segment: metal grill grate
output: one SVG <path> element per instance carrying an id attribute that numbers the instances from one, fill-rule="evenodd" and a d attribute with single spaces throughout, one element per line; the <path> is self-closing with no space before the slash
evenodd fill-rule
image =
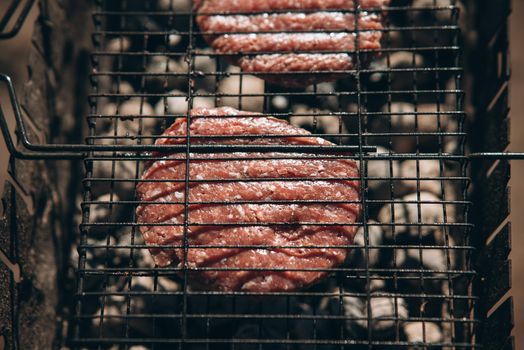
<path id="1" fill-rule="evenodd" d="M 470 256 L 467 187 L 469 183 L 466 157 L 459 38 L 459 7 L 455 0 L 393 1 L 389 8 L 369 10 L 386 13 L 380 57 L 368 60 L 365 50 L 354 50 L 355 65 L 351 71 L 335 72 L 345 77 L 335 83 L 320 83 L 304 89 L 289 89 L 271 85 L 228 64 L 228 55 L 212 52 L 195 22 L 196 15 L 189 0 L 97 1 L 94 11 L 95 28 L 88 144 L 113 145 L 150 145 L 177 117 L 186 117 L 191 107 L 228 105 L 243 110 L 254 110 L 289 121 L 339 145 L 354 146 L 355 155 L 317 153 L 316 158 L 356 159 L 360 167 L 362 217 L 357 224 L 361 229 L 346 263 L 331 270 L 330 277 L 313 287 L 297 292 L 264 293 L 193 291 L 187 284 L 188 268 L 172 266 L 167 268 L 155 267 L 140 234 L 135 215 L 137 205 L 135 189 L 148 162 L 163 158 L 146 152 L 96 151 L 87 156 L 81 232 L 78 248 L 78 284 L 75 322 L 71 342 L 78 348 L 174 349 L 248 349 L 439 348 L 474 348 L 473 332 L 476 321 L 473 317 L 474 296 L 470 287 L 474 273 L 470 266 Z M 205 158 L 210 148 L 193 157 Z"/>

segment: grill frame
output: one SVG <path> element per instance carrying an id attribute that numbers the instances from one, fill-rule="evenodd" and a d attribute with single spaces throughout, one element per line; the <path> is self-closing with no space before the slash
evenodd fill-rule
<path id="1" fill-rule="evenodd" d="M 310 340 L 306 339 L 273 339 L 269 338 L 259 339 L 213 339 L 207 336 L 201 339 L 194 337 L 192 338 L 187 336 L 188 328 L 188 323 L 192 319 L 199 316 L 188 312 L 189 303 L 188 299 L 195 294 L 210 295 L 216 295 L 216 292 L 189 292 L 187 288 L 187 284 L 183 284 L 183 291 L 179 292 L 182 298 L 182 308 L 179 314 L 178 313 L 169 315 L 171 317 L 175 317 L 180 318 L 180 325 L 182 332 L 180 336 L 172 339 L 162 338 L 164 339 L 148 339 L 143 337 L 136 339 L 128 339 L 127 336 L 129 329 L 129 324 L 132 320 L 132 315 L 129 315 L 131 304 L 131 300 L 129 292 L 123 296 L 127 299 L 127 309 L 128 315 L 123 317 L 126 323 L 126 338 L 105 339 L 100 332 L 98 338 L 88 339 L 83 339 L 80 333 L 80 327 L 77 326 L 74 338 L 76 345 L 110 343 L 114 342 L 122 345 L 135 343 L 147 343 L 153 346 L 155 343 L 162 344 L 176 343 L 182 346 L 194 343 L 201 343 L 206 345 L 223 343 L 228 344 L 250 344 L 287 344 L 288 346 L 294 344 L 312 345 L 316 347 L 324 345 L 360 345 L 364 346 L 381 345 L 393 345 L 409 347 L 414 345 L 407 342 L 402 342 L 399 337 L 399 331 L 400 323 L 398 314 L 391 319 L 396 323 L 397 332 L 396 341 L 389 343 L 375 338 L 368 327 L 367 339 L 357 340 L 351 340 L 344 338 L 338 339 L 329 339 L 325 340 L 317 339 Z M 92 200 L 90 193 L 87 190 L 82 205 L 83 211 L 83 224 L 81 224 L 81 241 L 79 247 L 80 257 L 78 274 L 79 278 L 79 285 L 77 294 L 78 298 L 77 311 L 77 320 L 83 319 L 81 299 L 85 292 L 83 288 L 83 279 L 92 274 L 98 274 L 94 269 L 86 269 L 86 259 L 85 254 L 88 248 L 94 248 L 88 244 L 88 233 L 89 227 L 96 226 L 97 223 L 91 223 L 89 220 L 89 209 L 92 205 L 101 203 Z M 356 55 L 356 92 L 346 94 L 356 96 L 357 102 L 357 111 L 351 115 L 346 114 L 338 117 L 356 117 L 358 120 L 358 132 L 354 135 L 343 135 L 346 136 L 356 136 L 360 150 L 357 155 L 350 158 L 355 158 L 360 164 L 361 169 L 365 169 L 366 161 L 377 158 L 372 156 L 365 156 L 363 151 L 364 143 L 364 138 L 369 136 L 364 134 L 364 130 L 365 126 L 363 120 L 367 117 L 363 109 L 364 102 L 374 93 L 365 91 L 361 86 L 360 77 L 365 73 L 361 67 L 364 64 L 360 62 L 360 55 Z M 112 97 L 122 98 L 131 97 L 140 97 L 141 101 L 140 103 L 142 109 L 145 98 L 152 96 L 145 91 L 145 78 L 142 73 L 139 77 L 141 81 L 140 86 L 140 93 L 136 95 L 123 96 L 117 92 L 117 95 L 108 94 L 100 91 L 98 83 L 94 83 L 94 93 L 90 95 L 92 112 L 88 117 L 88 121 L 90 125 L 90 133 L 86 139 L 88 144 L 91 145 L 97 141 L 97 134 L 94 127 L 94 121 L 100 121 L 101 116 L 96 109 L 96 103 L 97 99 Z M 189 84 L 186 95 L 188 98 L 188 109 L 191 109 L 194 98 L 199 97 L 214 97 L 216 100 L 216 93 L 212 93 L 208 95 L 195 93 L 191 87 L 194 82 L 194 57 L 198 57 L 198 52 L 193 50 L 196 35 L 193 26 L 194 20 L 190 20 L 188 35 L 190 35 L 188 49 L 189 60 L 187 76 Z M 420 159 L 431 158 L 440 160 L 441 168 L 444 161 L 449 161 L 456 160 L 462 169 L 462 173 L 458 181 L 463 183 L 465 195 L 466 185 L 469 181 L 466 174 L 467 158 L 462 151 L 462 155 L 449 156 L 440 154 L 409 154 L 411 155 L 402 154 L 397 156 L 401 159 Z M 119 275 L 123 273 L 139 274 L 159 276 L 166 274 L 168 275 L 180 270 L 184 275 L 186 281 L 188 269 L 168 268 L 158 269 L 142 268 L 138 269 L 129 264 L 129 268 L 116 268 L 112 273 L 110 268 L 105 267 L 101 272 L 106 279 L 112 274 Z M 436 95 L 449 93 L 456 94 L 456 112 L 460 114 L 462 109 L 460 106 L 461 102 L 460 96 L 462 92 L 460 89 L 460 78 L 457 74 L 456 79 L 457 89 L 450 91 L 438 88 L 433 90 L 423 91 L 418 90 L 415 77 L 414 89 L 401 92 L 405 94 L 413 94 L 415 101 L 415 105 L 417 105 L 417 93 L 421 94 L 426 93 Z M 471 279 L 474 273 L 473 271 L 454 270 L 450 269 L 449 260 L 447 271 L 441 272 L 444 276 L 440 278 L 449 283 L 452 294 L 444 298 L 450 305 L 452 314 L 454 313 L 453 306 L 455 302 L 454 289 L 451 275 L 469 275 Z M 331 270 L 347 273 L 355 272 L 354 278 L 364 278 L 367 286 L 373 278 L 371 274 L 378 272 L 368 267 L 358 270 L 346 266 L 336 269 Z M 86 178 L 84 182 L 88 190 L 93 184 L 92 167 L 95 162 L 104 158 L 103 156 L 96 157 L 96 153 L 92 153 L 85 158 L 87 171 Z M 393 279 L 402 280 L 402 276 L 396 276 L 409 272 L 416 274 L 420 274 L 420 277 L 415 276 L 410 278 L 425 280 L 424 273 L 424 269 L 414 269 L 407 271 L 394 267 L 390 270 L 383 271 Z M 464 328 L 470 328 L 477 322 L 473 318 L 462 320 L 452 317 L 450 320 L 440 319 L 435 320 L 445 323 L 449 321 L 451 324 L 451 328 L 460 328 L 463 321 L 467 326 Z M 133 240 L 136 235 L 136 223 L 130 221 L 126 223 L 117 223 L 129 227 L 135 232 L 131 235 L 130 253 L 132 257 L 134 249 L 141 249 L 146 246 L 136 245 Z M 228 314 L 221 314 L 214 316 L 225 318 L 251 317 L 264 319 L 273 317 L 270 315 L 250 315 L 236 314 L 235 312 Z M 462 346 L 465 348 L 472 348 L 476 346 L 466 341 L 462 343 L 458 341 L 452 336 L 450 344 L 445 342 L 440 345 L 447 346 Z M 366 193 L 367 189 L 364 185 L 368 180 L 365 170 L 361 172 L 360 178 L 362 186 L 361 189 L 362 193 Z M 466 201 L 450 202 L 445 199 L 437 202 L 446 206 L 449 204 L 454 204 L 463 205 L 467 208 L 470 203 Z M 367 222 L 367 211 L 369 199 L 365 199 L 367 195 L 363 195 L 363 204 L 364 210 L 362 222 Z M 95 62 L 95 72 L 92 79 L 99 79 L 106 74 L 104 71 L 99 70 Z M 158 34 L 166 36 L 168 33 L 164 32 L 160 33 L 142 32 L 145 41 L 150 40 L 150 36 Z M 95 42 L 98 40 L 97 35 L 103 32 L 99 29 L 102 23 L 96 20 L 96 15 L 95 20 L 96 27 L 94 37 Z M 101 313 L 99 319 L 101 327 L 104 319 L 103 313 L 104 307 L 104 298 L 102 293 L 101 306 Z M 121 204 L 138 204 L 135 202 L 116 202 L 110 199 L 109 205 L 111 207 Z M 241 94 L 232 94 L 220 96 L 221 97 L 253 97 L 257 95 L 247 95 Z M 369 255 L 369 251 L 378 247 L 367 244 L 363 249 L 366 255 Z M 396 92 L 390 88 L 389 91 L 378 91 L 377 94 L 384 94 L 390 97 Z M 384 293 L 385 297 L 394 298 L 396 301 L 399 296 L 397 293 Z M 115 74 L 118 85 L 125 74 L 121 74 L 119 70 Z M 441 141 L 444 136 L 457 136 L 455 135 L 449 135 L 443 131 L 436 135 Z M 111 244 L 109 239 L 105 247 L 106 251 L 118 247 Z M 365 294 L 368 304 L 372 296 L 369 287 Z M 213 318 L 213 313 L 203 313 L 200 317 L 207 317 L 208 321 Z M 265 90 L 263 95 L 264 99 L 264 105 L 267 105 L 267 97 L 272 95 Z M 423 300 L 426 298 L 431 299 L 431 295 L 425 296 L 425 293 L 414 296 Z M 436 226 L 446 227 L 449 226 L 462 226 L 460 222 L 457 224 L 450 223 Z M 468 304 L 473 303 L 475 299 L 473 296 L 465 296 Z M 364 319 L 369 321 L 371 318 L 371 309 L 367 308 L 368 312 Z M 187 236 L 186 232 L 183 248 L 187 251 L 188 247 Z M 383 157 L 387 161 L 391 162 L 394 157 L 390 154 Z M 386 246 L 395 252 L 400 245 L 393 244 L 393 246 Z M 416 77 L 418 71 L 408 68 L 407 71 Z M 440 115 L 446 114 L 441 111 L 436 111 L 438 124 L 440 121 Z M 462 228 L 466 231 L 472 227 L 465 222 Z M 117 161 L 122 159 L 122 155 L 113 155 L 113 159 Z M 144 315 L 154 318 L 163 317 L 159 314 Z M 418 138 L 424 136 L 413 133 L 408 135 L 417 138 L 418 145 Z M 137 164 L 134 170 L 137 178 L 140 172 Z M 472 246 L 464 245 L 464 251 L 468 251 L 472 250 Z M 185 115 L 167 115 L 167 118 L 174 118 L 183 116 Z M 419 198 L 414 203 L 419 208 L 422 203 Z M 367 231 L 369 224 L 364 225 L 365 236 L 369 236 Z M 280 150 L 280 147 L 269 147 L 269 150 L 275 151 Z M 142 67 L 145 68 L 146 57 L 142 57 Z M 343 294 L 339 292 L 337 296 L 342 303 Z M 292 315 L 282 315 L 288 322 Z M 331 320 L 337 318 L 332 315 L 327 315 L 326 318 Z M 322 317 L 314 316 L 314 324 Z M 120 63 L 123 58 L 116 54 L 116 58 Z M 420 193 L 420 183 L 417 181 L 417 192 Z M 131 289 L 131 278 L 129 278 L 127 287 Z M 188 225 L 186 221 L 183 225 L 187 233 Z M 223 293 L 223 295 L 229 294 L 234 295 L 247 293 Z M 415 110 L 414 114 L 416 115 L 415 119 L 418 119 L 419 112 Z M 192 19 L 195 15 L 192 11 L 188 14 Z M 161 97 L 166 98 L 171 96 L 162 93 Z M 308 292 L 296 292 L 297 295 L 304 294 L 308 294 Z M 186 194 L 190 184 L 186 181 Z M 189 203 L 186 195 L 185 204 L 186 208 Z M 292 92 L 287 95 L 300 95 L 301 93 L 294 93 Z M 387 134 L 391 137 L 396 136 L 409 136 L 407 135 L 395 135 Z M 429 269 L 428 274 L 438 273 Z M 448 254 L 450 254 L 447 248 L 441 248 Z M 99 55 L 97 51 L 96 55 L 100 60 L 103 55 Z M 459 135 L 464 137 L 465 133 L 459 131 Z M 117 138 L 108 138 L 115 143 Z M 169 77 L 173 76 L 170 72 L 165 72 Z M 110 222 L 108 226 L 115 226 L 115 223 Z M 392 222 L 391 226 L 394 228 L 397 224 Z M 189 137 L 186 141 L 186 146 L 189 145 Z M 410 318 L 409 321 L 416 321 L 416 318 Z M 129 75 L 133 76 L 136 72 L 130 72 Z M 186 156 L 189 156 L 189 150 L 186 150 Z M 441 182 L 445 182 L 447 179 L 441 178 Z M 359 276 L 359 273 L 363 273 L 365 277 Z M 111 35 L 113 34 L 107 32 L 102 34 Z M 380 276 L 383 280 L 388 276 Z M 438 78 L 438 68 L 435 73 Z M 307 92 L 303 95 L 313 95 Z M 186 75 L 181 71 L 180 76 Z M 113 124 L 115 131 L 117 124 Z M 113 183 L 112 178 L 107 181 Z M 159 295 L 154 293 L 153 298 Z M 417 174 L 416 179 L 421 180 Z M 294 315 L 300 319 L 302 316 Z M 381 203 L 386 205 L 386 200 Z M 100 9 L 97 13 L 103 13 Z M 129 34 L 132 32 L 126 32 L 123 34 Z M 458 295 L 457 300 L 462 299 Z M 418 248 L 422 251 L 419 243 Z M 452 29 L 457 30 L 458 26 Z M 455 68 L 459 68 L 458 63 Z M 242 72 L 238 74 L 242 77 Z M 355 246 L 354 249 L 361 248 Z M 308 319 L 304 315 L 303 319 Z M 219 67 L 220 63 L 215 64 Z M 138 138 L 137 142 L 142 141 Z M 190 55 L 192 51 L 194 56 Z M 424 224 L 417 226 L 426 226 Z M 114 195 L 110 194 L 110 198 Z M 396 200 L 396 196 L 392 197 Z M 186 218 L 187 216 L 187 208 L 186 210 Z M 98 2 L 99 7 L 101 2 Z M 435 246 L 430 247 L 435 249 Z M 380 248 L 385 249 L 385 247 Z"/>

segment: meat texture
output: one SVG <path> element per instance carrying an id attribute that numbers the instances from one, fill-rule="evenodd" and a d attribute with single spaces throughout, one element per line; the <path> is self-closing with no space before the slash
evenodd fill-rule
<path id="1" fill-rule="evenodd" d="M 232 61 L 240 66 L 244 72 L 261 74 L 267 81 L 285 86 L 300 87 L 314 83 L 339 79 L 347 75 L 354 67 L 354 53 L 358 51 L 372 54 L 381 48 L 380 42 L 383 28 L 381 9 L 389 4 L 389 0 L 213 0 L 202 0 L 196 2 L 198 24 L 211 46 L 219 53 L 230 55 Z"/>
<path id="2" fill-rule="evenodd" d="M 161 155 L 162 159 L 151 164 L 142 176 L 142 180 L 137 186 L 138 199 L 143 203 L 137 209 L 137 216 L 145 242 L 152 246 L 150 250 L 157 265 L 164 266 L 172 264 L 189 269 L 189 283 L 194 287 L 214 290 L 263 292 L 290 291 L 309 286 L 325 277 L 330 269 L 343 263 L 356 230 L 355 224 L 359 214 L 358 169 L 354 161 L 332 157 L 301 153 L 263 152 L 235 152 L 231 153 L 190 154 L 188 170 L 186 154 Z M 192 109 L 189 130 L 191 144 L 232 144 L 243 145 L 264 144 L 313 145 L 324 146 L 332 144 L 324 139 L 311 136 L 309 132 L 291 125 L 285 121 L 253 113 L 239 111 L 229 107 L 213 109 Z M 178 119 L 155 144 L 179 144 L 187 141 L 187 119 Z M 187 195 L 185 179 L 188 175 L 189 183 Z"/>

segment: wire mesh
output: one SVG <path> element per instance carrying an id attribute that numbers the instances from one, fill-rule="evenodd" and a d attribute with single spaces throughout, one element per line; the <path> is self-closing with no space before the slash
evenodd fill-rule
<path id="1" fill-rule="evenodd" d="M 314 248 L 351 249 L 344 264 L 328 270 L 329 277 L 307 289 L 283 292 L 225 292 L 195 289 L 190 286 L 191 272 L 214 267 L 188 268 L 187 260 L 167 267 L 156 267 L 140 232 L 135 212 L 138 205 L 135 185 L 142 182 L 141 175 L 153 161 L 166 159 L 165 155 L 145 152 L 91 152 L 86 159 L 85 192 L 82 204 L 81 234 L 78 242 L 77 303 L 71 343 L 78 348 L 173 349 L 224 349 L 475 348 L 473 308 L 476 299 L 470 287 L 474 274 L 470 264 L 470 254 L 467 188 L 468 181 L 461 83 L 459 5 L 455 0 L 394 1 L 387 7 L 366 10 L 383 14 L 382 45 L 378 50 L 359 49 L 358 41 L 352 55 L 355 64 L 348 70 L 328 73 L 340 75 L 339 81 L 314 84 L 303 89 L 279 87 L 263 80 L 265 74 L 245 73 L 231 63 L 231 55 L 212 51 L 195 21 L 194 3 L 188 0 L 99 0 L 95 3 L 92 64 L 88 144 L 153 144 L 177 118 L 187 117 L 193 107 L 229 106 L 274 116 L 340 145 L 355 145 L 360 151 L 355 153 L 299 155 L 309 159 L 354 159 L 359 165 L 361 217 L 354 223 L 335 223 L 358 226 L 359 230 L 352 246 L 322 245 Z M 196 160 L 209 159 L 209 153 L 192 154 L 188 147 L 199 136 L 185 136 L 187 170 Z M 189 224 L 185 218 L 183 243 L 162 246 L 167 249 L 194 249 L 186 236 Z M 203 248 L 273 249 L 286 247 L 233 244 Z M 189 172 L 182 181 L 188 194 L 190 184 L 209 180 L 189 180 Z M 189 206 L 197 203 L 185 200 L 163 204 L 184 204 L 187 219 Z M 357 14 L 363 12 L 356 1 L 354 10 L 335 10 Z M 355 35 L 365 32 L 355 19 Z M 327 74 L 323 72 L 293 72 L 297 75 Z M 363 152 L 370 146 L 378 146 L 376 153 Z M 270 222 L 267 226 L 290 225 L 284 222 Z M 321 204 L 333 204 L 333 200 L 315 201 Z M 263 181 L 286 181 L 277 177 Z M 306 177 L 292 180 L 312 181 Z"/>

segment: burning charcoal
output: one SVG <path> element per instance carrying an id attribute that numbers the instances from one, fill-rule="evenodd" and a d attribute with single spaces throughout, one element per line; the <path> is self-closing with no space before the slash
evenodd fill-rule
<path id="1" fill-rule="evenodd" d="M 94 223 L 106 223 L 117 222 L 122 212 L 122 205 L 116 203 L 121 200 L 116 193 L 112 196 L 107 193 L 95 199 L 96 204 L 89 205 L 90 213 L 89 222 Z M 111 228 L 108 226 L 94 226 L 90 228 L 90 233 L 100 235 L 106 235 Z M 101 202 L 112 202 L 113 205 L 106 203 Z"/>
<path id="2" fill-rule="evenodd" d="M 170 292 L 180 291 L 182 289 L 181 288 L 180 284 L 173 280 L 168 277 L 160 276 L 162 277 L 158 277 L 158 290 Z"/>
<path id="3" fill-rule="evenodd" d="M 170 48 L 174 48 L 176 46 L 181 42 L 183 36 L 175 34 L 170 34 L 168 38 L 168 43 Z"/>
<path id="4" fill-rule="evenodd" d="M 242 78 L 238 75 L 234 74 L 220 80 L 218 89 L 221 94 L 232 94 L 236 95 L 240 94 L 244 95 L 253 94 L 263 94 L 265 85 L 263 80 L 251 75 L 242 74 Z M 240 109 L 245 111 L 262 112 L 264 104 L 264 96 L 228 96 L 220 98 L 219 106 L 227 106 Z M 228 70 L 229 73 L 239 73 L 240 69 L 237 67 L 231 66 Z"/>
<path id="5" fill-rule="evenodd" d="M 311 85 L 306 88 L 306 92 L 314 92 L 320 94 L 313 97 L 320 101 L 323 106 L 332 110 L 337 110 L 339 107 L 339 102 L 337 96 L 335 95 L 336 91 L 335 84 L 331 82 L 320 83 L 315 85 Z"/>
<path id="6" fill-rule="evenodd" d="M 188 100 L 186 94 L 179 90 L 173 90 L 168 93 L 170 95 L 176 95 L 174 96 L 170 96 L 166 98 L 161 98 L 155 107 L 155 112 L 157 115 L 172 114 L 180 116 L 186 114 L 188 109 Z M 165 109 L 166 99 L 167 101 L 167 112 Z"/>
<path id="7" fill-rule="evenodd" d="M 290 121 L 294 125 L 298 126 L 314 133 L 323 134 L 331 134 L 335 135 L 348 133 L 346 126 L 338 116 L 329 115 L 331 112 L 327 110 L 312 109 L 304 105 L 299 104 L 294 106 L 293 113 L 298 116 L 292 116 Z M 343 144 L 347 142 L 347 136 L 326 136 L 325 138 L 338 144 Z"/>
<path id="8" fill-rule="evenodd" d="M 359 247 L 357 247 L 352 249 L 349 255 L 349 259 L 351 259 L 351 265 L 355 264 L 355 267 L 359 267 L 363 268 L 367 266 L 372 267 L 376 266 L 378 264 L 380 256 L 380 250 L 375 248 L 376 249 L 368 248 L 368 261 L 366 265 L 366 243 L 364 227 L 360 227 L 357 232 L 354 239 L 353 244 Z M 381 226 L 375 226 L 376 222 L 374 221 L 369 221 L 368 226 L 368 233 L 369 247 L 375 247 L 382 244 L 383 236 L 383 231 Z"/>
<path id="9" fill-rule="evenodd" d="M 331 298 L 328 302 L 332 302 L 329 309 L 320 306 L 315 308 L 306 303 L 292 303 L 292 308 L 289 312 L 289 314 L 296 313 L 301 316 L 319 316 L 316 320 L 310 319 L 312 318 L 300 317 L 291 321 L 291 337 L 294 339 L 306 340 L 319 339 L 328 339 L 332 337 L 334 328 L 335 327 L 340 330 L 341 324 L 333 322 L 333 320 L 326 319 L 321 317 L 337 315 L 342 317 L 344 310 L 339 304 L 340 300 L 335 298 Z M 302 350 L 309 350 L 313 348 L 306 345 L 303 345 L 296 348 Z M 325 349 L 327 350 L 331 350 L 331 346 Z"/>
<path id="10" fill-rule="evenodd" d="M 433 194 L 428 192 L 420 192 L 420 201 L 416 193 L 408 195 L 402 198 L 402 201 L 406 201 L 407 203 L 386 204 L 380 211 L 378 217 L 380 222 L 386 224 L 392 223 L 395 224 L 395 236 L 409 234 L 415 240 L 419 240 L 419 227 L 421 237 L 427 237 L 439 229 L 433 224 L 444 222 L 443 210 L 444 204 L 441 204 L 442 200 Z M 453 213 L 451 205 L 446 205 L 448 223 L 453 217 Z M 387 237 L 392 240 L 392 227 L 386 227 L 385 232 Z M 418 223 L 422 225 L 400 225 L 403 223 L 407 223 L 414 224 Z M 419 212 L 420 207 L 420 222 L 418 218 Z M 392 206 L 394 210 L 394 215 L 392 215 Z"/>
<path id="11" fill-rule="evenodd" d="M 438 130 L 437 116 L 438 106 L 431 104 L 421 104 L 416 106 L 410 103 L 399 102 L 391 104 L 390 111 L 387 105 L 383 107 L 383 112 L 390 114 L 390 117 L 393 130 L 397 131 L 414 132 L 437 132 Z M 444 124 L 445 120 L 444 116 L 441 116 L 441 130 L 444 129 L 442 124 Z M 423 113 L 434 113 L 432 114 L 421 114 Z"/>
<path id="12" fill-rule="evenodd" d="M 419 68 L 424 66 L 424 58 L 419 54 L 411 52 L 405 51 L 399 51 L 390 54 L 389 59 L 391 68 Z"/>
<path id="13" fill-rule="evenodd" d="M 408 342 L 413 343 L 432 344 L 442 342 L 443 338 L 441 329 L 436 323 L 428 322 L 406 322 L 403 327 Z M 418 345 L 409 348 L 412 349 L 419 349 Z"/>
<path id="14" fill-rule="evenodd" d="M 407 12 L 408 18 L 410 25 L 427 27 L 430 26 L 444 26 L 452 23 L 452 11 L 451 7 L 460 1 L 450 0 L 413 0 L 412 6 L 412 10 Z M 453 31 L 437 30 L 421 30 L 419 31 L 414 31 L 414 33 L 408 40 L 412 39 L 416 42 L 415 46 L 427 46 L 444 45 L 449 42 L 453 36 Z"/>
<path id="15" fill-rule="evenodd" d="M 115 82 L 113 86 L 113 92 L 118 92 L 121 94 L 125 95 L 134 93 L 134 89 L 132 85 L 129 82 L 125 81 L 120 81 L 119 83 Z"/>
<path id="16" fill-rule="evenodd" d="M 372 276 L 369 282 L 369 289 L 371 293 L 375 292 L 384 291 L 386 287 L 386 281 L 376 276 Z"/>
<path id="17" fill-rule="evenodd" d="M 148 350 L 151 348 L 148 348 L 142 345 L 134 345 L 130 347 L 129 346 L 129 350 Z"/>
<path id="18" fill-rule="evenodd" d="M 125 310 L 123 301 L 117 304 L 112 302 L 111 304 L 106 301 L 104 308 L 100 308 L 95 312 L 94 317 L 91 321 L 92 327 L 95 333 L 102 331 L 105 336 L 109 336 L 116 337 L 122 336 L 122 332 L 124 328 L 123 316 L 125 315 Z M 120 297 L 123 299 L 125 297 Z"/>
<path id="19" fill-rule="evenodd" d="M 193 98 L 193 108 L 214 108 L 215 106 L 215 97 L 209 96 L 197 96 Z M 199 90 L 195 93 L 198 95 L 205 95 L 210 94 L 204 90 Z"/>
<path id="20" fill-rule="evenodd" d="M 437 261 L 429 261 L 435 256 L 430 256 L 439 254 L 430 252 L 428 256 L 423 252 L 427 249 L 397 249 L 392 260 L 391 266 L 397 269 L 404 269 L 444 271 L 448 270 L 445 260 L 445 254 L 443 250 L 440 254 L 440 256 L 436 257 Z M 399 290 L 411 293 L 443 293 L 443 280 L 437 279 L 420 279 L 420 273 L 416 272 L 407 272 L 403 274 L 406 279 L 400 280 L 398 283 Z M 408 309 L 416 313 L 420 312 L 420 308 L 423 307 L 426 314 L 437 314 L 442 301 L 434 299 L 425 301 L 420 298 L 409 298 Z M 419 254 L 421 250 L 423 253 L 422 265 Z M 436 271 L 433 276 L 439 276 Z M 441 278 L 445 275 L 440 275 Z"/>
<path id="21" fill-rule="evenodd" d="M 209 92 L 214 92 L 216 84 L 216 76 L 209 73 L 213 73 L 217 71 L 216 60 L 209 56 L 203 54 L 195 57 L 194 61 L 195 69 L 196 73 L 198 73 L 196 80 L 195 78 L 196 85 L 194 86 L 198 89 L 203 89 Z"/>
<path id="22" fill-rule="evenodd" d="M 390 183 L 390 179 L 393 177 L 399 176 L 399 166 L 398 161 L 394 160 L 380 160 L 367 160 L 367 173 L 368 181 L 367 183 L 369 188 L 374 191 L 378 191 L 385 187 L 389 187 Z M 391 151 L 383 147 L 377 146 L 377 155 L 387 155 L 392 153 Z M 382 180 L 378 180 L 377 178 L 383 178 Z"/>
<path id="23" fill-rule="evenodd" d="M 94 162 L 93 167 L 93 177 L 105 179 L 103 181 L 94 183 L 92 189 L 93 195 L 98 196 L 110 191 L 110 183 L 109 179 L 132 179 L 136 178 L 137 169 L 136 171 L 137 164 L 135 161 L 131 161 L 117 160 L 119 161 L 104 161 Z M 134 183 L 130 181 L 116 181 L 118 182 L 113 182 L 114 190 L 122 200 L 130 199 L 133 195 Z M 113 162 L 114 162 L 115 168 L 113 172 Z"/>
<path id="24" fill-rule="evenodd" d="M 119 38 L 114 38 L 107 41 L 106 46 L 106 51 L 111 52 L 124 52 L 129 50 L 131 46 L 131 41 L 129 38 L 125 37 L 117 37 Z"/>
<path id="25" fill-rule="evenodd" d="M 190 0 L 159 0 L 157 4 L 159 10 L 167 11 L 171 11 L 172 10 L 176 12 L 189 12 L 191 9 L 192 5 L 192 1 Z"/>
<path id="26" fill-rule="evenodd" d="M 134 262 L 137 267 L 145 267 L 150 268 L 154 266 L 155 266 L 155 264 L 148 249 L 144 248 L 137 248 L 134 252 Z M 140 245 L 144 243 L 140 240 Z M 139 243 L 138 243 L 134 242 L 138 245 Z M 160 278 L 159 281 L 160 283 Z"/>
<path id="27" fill-rule="evenodd" d="M 115 232 L 115 237 L 117 237 L 119 246 L 143 245 L 144 244 L 143 240 L 141 236 L 138 232 L 130 232 L 129 228 L 125 227 L 120 229 Z M 137 248 L 139 247 L 133 249 L 133 262 L 134 266 L 139 267 L 145 267 L 150 268 L 155 266 L 150 253 L 147 248 Z M 131 256 L 131 248 L 116 248 L 115 251 L 121 262 L 125 261 L 127 262 Z M 132 241 L 132 236 L 134 238 Z"/>
<path id="28" fill-rule="evenodd" d="M 397 91 L 412 90 L 414 83 L 414 77 L 413 72 L 407 71 L 391 71 L 391 69 L 404 69 L 423 68 L 425 63 L 423 56 L 416 53 L 404 51 L 400 51 L 389 54 L 389 67 L 388 64 L 388 56 L 385 56 L 380 59 L 374 60 L 370 65 L 370 69 L 377 72 L 372 73 L 369 78 L 371 83 L 376 84 L 380 83 L 382 84 L 387 83 L 388 79 L 387 73 L 390 75 L 391 87 L 392 90 Z M 420 76 L 417 76 L 418 80 L 420 80 Z"/>
<path id="29" fill-rule="evenodd" d="M 374 336 L 386 335 L 393 331 L 397 323 L 396 318 L 400 324 L 402 324 L 403 320 L 408 318 L 408 312 L 404 298 L 384 297 L 374 297 L 373 294 L 369 301 L 369 305 L 371 312 L 370 326 L 374 331 Z"/>
<path id="30" fill-rule="evenodd" d="M 446 259 L 445 251 L 442 249 L 406 249 L 406 255 L 413 260 L 419 261 L 419 266 L 416 267 L 418 268 L 422 267 L 436 271 L 444 271 L 448 270 Z"/>
<path id="31" fill-rule="evenodd" d="M 274 98 L 273 96 L 271 103 L 272 103 L 272 107 L 279 111 L 284 111 L 288 109 L 289 105 L 289 101 L 287 97 L 283 96 L 275 96 Z"/>
<path id="32" fill-rule="evenodd" d="M 147 318 L 131 317 L 134 315 L 148 313 L 149 303 L 146 303 L 148 297 L 133 297 L 129 299 L 123 296 L 117 295 L 109 295 L 105 300 L 103 330 L 104 334 L 113 334 L 116 336 L 122 336 L 121 333 L 125 324 L 128 323 L 131 332 L 135 334 L 140 334 L 150 336 L 154 336 L 154 325 Z M 132 291 L 146 291 L 140 287 L 133 287 L 135 281 L 138 277 L 136 276 L 132 278 L 131 287 Z M 93 326 L 98 327 L 99 318 L 93 319 Z M 101 315 L 99 309 L 95 315 Z M 130 309 L 127 311 L 128 305 Z M 125 317 L 129 317 L 127 321 Z"/>
<path id="33" fill-rule="evenodd" d="M 410 192 L 417 192 L 417 183 L 421 191 L 426 191 L 439 196 L 442 192 L 442 187 L 446 184 L 440 180 L 428 180 L 428 178 L 442 177 L 446 176 L 445 164 L 440 162 L 439 160 L 407 160 L 402 162 L 400 168 L 400 177 L 417 178 L 420 180 L 402 180 L 401 183 L 406 190 Z M 417 171 L 417 166 L 418 168 L 418 174 Z"/>
<path id="34" fill-rule="evenodd" d="M 98 203 L 90 205 L 90 215 L 89 222 L 107 222 L 111 215 L 112 217 L 111 211 L 117 209 L 115 204 L 111 210 L 110 206 L 112 205 L 105 203 Z M 99 197 L 94 200 L 96 202 L 112 202 L 114 203 L 120 200 L 117 194 L 113 194 L 113 196 L 106 194 Z"/>
<path id="35" fill-rule="evenodd" d="M 140 118 L 143 116 L 154 116 L 154 111 L 150 104 L 141 98 L 133 98 L 124 102 L 119 105 L 112 104 L 106 107 L 105 107 L 104 111 L 110 115 L 115 115 L 119 116 L 121 120 L 137 121 L 138 126 L 138 119 L 141 119 L 143 124 L 143 128 L 150 129 L 154 128 L 156 123 L 156 119 L 152 118 Z M 111 108 L 115 108 L 112 112 Z"/>
<path id="36" fill-rule="evenodd" d="M 367 324 L 365 310 L 365 298 L 347 295 L 343 297 L 343 303 L 345 315 L 347 317 L 346 324 L 346 329 L 351 333 L 355 332 L 355 328 L 367 328 Z"/>
<path id="37" fill-rule="evenodd" d="M 187 83 L 188 65 L 182 58 L 177 61 L 171 58 L 164 56 L 153 56 L 146 68 L 146 72 L 151 73 L 155 73 L 158 75 L 151 75 L 146 77 L 146 86 L 148 90 L 162 92 L 162 91 L 171 90 L 175 88 L 181 88 L 185 87 Z"/>

